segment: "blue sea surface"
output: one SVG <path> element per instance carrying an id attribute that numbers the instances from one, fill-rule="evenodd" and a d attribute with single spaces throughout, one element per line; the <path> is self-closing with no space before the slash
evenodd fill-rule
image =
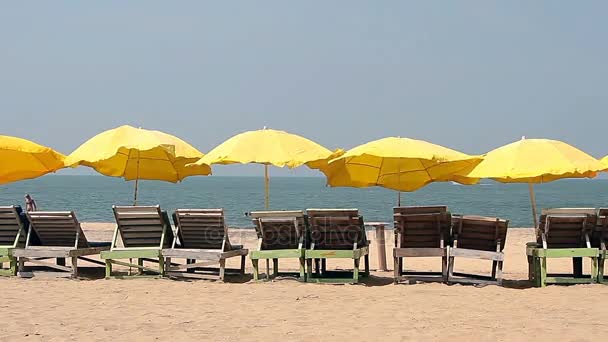
<path id="1" fill-rule="evenodd" d="M 134 182 L 126 182 L 122 179 L 99 176 L 48 175 L 37 179 L 7 184 L 0 186 L 0 205 L 23 204 L 23 194 L 31 193 L 41 210 L 74 210 L 81 222 L 114 222 L 111 205 L 131 205 L 133 201 Z M 225 208 L 229 226 L 252 227 L 251 221 L 243 213 L 254 210 L 264 210 L 264 183 L 262 177 L 232 177 L 213 176 L 209 177 L 191 177 L 178 184 L 155 181 L 139 181 L 138 205 L 160 205 L 163 209 L 171 211 L 177 208 Z M 528 184 L 502 184 L 488 181 L 474 186 L 466 186 L 449 183 L 433 183 L 415 192 L 402 194 L 402 205 L 422 205 L 441 204 L 448 205 L 452 213 L 494 216 L 509 219 L 511 227 L 532 227 L 532 221 Z M 275 210 L 317 208 L 358 208 L 366 221 L 391 221 L 392 207 L 396 205 L 397 192 L 378 187 L 361 189 L 351 188 L 331 188 L 325 186 L 325 177 L 273 177 L 270 182 L 270 207 Z M 608 180 L 570 179 L 535 185 L 538 208 L 561 207 L 608 207 Z"/>

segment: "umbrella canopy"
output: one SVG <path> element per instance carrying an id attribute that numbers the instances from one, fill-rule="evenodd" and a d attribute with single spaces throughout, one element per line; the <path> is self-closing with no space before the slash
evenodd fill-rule
<path id="1" fill-rule="evenodd" d="M 597 172 L 606 168 L 596 159 L 582 151 L 561 141 L 545 139 L 522 139 L 522 140 L 500 147 L 487 153 L 481 163 L 466 176 L 470 178 L 490 178 L 500 182 L 509 183 L 542 183 L 564 178 L 588 178 L 595 177 Z"/>
<path id="2" fill-rule="evenodd" d="M 482 160 L 481 157 L 468 155 L 442 146 L 419 140 L 405 138 L 389 137 L 361 145 L 332 160 L 325 166 L 320 167 L 321 171 L 327 176 L 327 183 L 332 186 L 344 186 L 357 187 L 380 186 L 399 191 L 414 191 L 434 181 L 447 181 L 452 180 L 459 181 L 458 175 L 465 175 Z"/>
<path id="3" fill-rule="evenodd" d="M 268 165 L 273 165 L 279 167 L 285 167 L 294 168 L 305 164 L 312 168 L 319 168 L 324 166 L 330 158 L 337 156 L 344 152 L 340 150 L 334 152 L 306 138 L 283 131 L 264 128 L 260 130 L 244 132 L 230 138 L 213 149 L 196 163 L 196 165 L 213 164 L 233 164 L 238 163 L 243 164 L 256 163 L 265 165 L 265 207 L 269 209 L 269 186 Z"/>
<path id="4" fill-rule="evenodd" d="M 294 168 L 304 164 L 311 165 L 322 165 L 324 161 L 333 156 L 334 152 L 306 138 L 283 131 L 270 129 L 261 129 L 263 130 L 250 131 L 235 135 L 213 149 L 197 162 L 196 165 L 207 164 L 231 164 L 238 163 L 243 164 L 254 163 L 284 167 Z"/>
<path id="5" fill-rule="evenodd" d="M 605 171 L 608 171 L 608 156 L 605 157 L 600 160 L 600 161 L 605 169 Z"/>
<path id="6" fill-rule="evenodd" d="M 484 156 L 484 160 L 467 175 L 471 184 L 482 178 L 490 178 L 503 183 L 528 183 L 533 217 L 535 227 L 539 226 L 536 211 L 536 202 L 532 183 L 543 183 L 565 178 L 591 178 L 596 176 L 597 172 L 606 168 L 596 159 L 582 151 L 572 146 L 560 141 L 545 139 L 528 139 L 522 138 L 521 140 L 498 148 L 489 152 Z"/>
<path id="7" fill-rule="evenodd" d="M 66 158 L 65 164 L 74 167 L 80 165 L 91 167 L 100 173 L 108 176 L 121 177 L 127 180 L 159 180 L 171 182 L 178 182 L 189 176 L 198 175 L 207 175 L 211 173 L 210 166 L 203 164 L 185 166 L 201 158 L 204 154 L 186 142 L 174 136 L 158 131 L 141 129 L 126 125 L 103 132 L 85 142 Z"/>
<path id="8" fill-rule="evenodd" d="M 64 155 L 55 151 L 48 147 L 40 145 L 31 141 L 15 137 L 0 135 L 0 184 L 10 183 L 16 181 L 34 178 L 53 172 L 64 167 Z"/>

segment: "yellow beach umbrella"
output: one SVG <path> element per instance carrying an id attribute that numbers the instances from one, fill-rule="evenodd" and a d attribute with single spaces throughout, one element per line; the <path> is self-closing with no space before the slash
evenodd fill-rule
<path id="1" fill-rule="evenodd" d="M 127 125 L 102 132 L 85 142 L 66 158 L 65 164 L 74 167 L 81 165 L 91 167 L 101 174 L 114 177 L 121 177 L 128 181 L 135 180 L 134 204 L 137 202 L 137 189 L 139 180 L 161 180 L 175 183 L 189 176 L 198 175 L 207 175 L 211 173 L 210 167 L 204 164 L 189 166 L 185 165 L 195 162 L 204 155 L 186 142 L 174 136 L 159 131 L 136 128 Z"/>
<path id="2" fill-rule="evenodd" d="M 327 183 L 331 186 L 340 186 L 359 187 L 380 186 L 399 191 L 414 191 L 434 181 L 458 181 L 458 175 L 465 175 L 481 161 L 481 157 L 468 155 L 442 146 L 419 140 L 395 137 L 388 137 L 357 146 L 331 161 L 320 170 L 327 176 Z"/>
<path id="3" fill-rule="evenodd" d="M 262 130 L 250 131 L 235 135 L 213 149 L 197 162 L 196 165 L 213 164 L 241 164 L 256 163 L 265 165 L 265 207 L 269 208 L 269 186 L 268 165 L 293 168 L 306 164 L 310 167 L 316 168 L 320 167 L 330 158 L 339 154 L 340 150 L 333 152 L 322 146 L 306 138 L 283 131 L 263 128 Z"/>
<path id="4" fill-rule="evenodd" d="M 490 178 L 503 183 L 528 183 L 535 226 L 537 226 L 536 207 L 533 183 L 544 183 L 564 178 L 593 178 L 604 168 L 598 160 L 578 149 L 561 141 L 545 139 L 528 139 L 522 138 L 521 140 L 498 148 L 487 153 L 483 161 L 466 176 L 473 182 L 481 178 Z"/>
<path id="5" fill-rule="evenodd" d="M 57 170 L 64 167 L 64 155 L 48 147 L 40 145 L 31 141 L 15 137 L 0 135 L 0 184 L 10 183 L 16 181 L 35 178 Z"/>

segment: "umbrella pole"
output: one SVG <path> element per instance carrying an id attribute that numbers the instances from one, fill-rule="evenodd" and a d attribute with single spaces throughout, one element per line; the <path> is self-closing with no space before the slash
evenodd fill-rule
<path id="1" fill-rule="evenodd" d="M 269 184 L 268 165 L 266 164 L 264 164 L 264 168 L 265 188 L 265 209 L 268 210 L 269 208 Z"/>
<path id="2" fill-rule="evenodd" d="M 134 195 L 134 200 L 133 205 L 136 206 L 137 204 L 137 200 L 138 184 L 138 179 L 135 180 Z"/>
<path id="3" fill-rule="evenodd" d="M 529 187 L 530 198 L 532 211 L 534 226 L 536 228 L 538 228 L 538 223 L 536 202 L 535 197 L 534 188 L 532 183 L 528 183 Z"/>
<path id="4" fill-rule="evenodd" d="M 401 191 L 398 191 L 397 202 L 397 206 L 399 206 L 400 208 L 401 204 Z"/>
<path id="5" fill-rule="evenodd" d="M 139 149 L 138 151 L 137 161 L 136 168 L 136 172 L 137 172 L 135 181 L 134 196 L 134 204 L 132 205 L 136 206 L 137 204 L 137 196 L 138 188 L 139 170 L 139 159 L 140 155 L 139 154 Z"/>

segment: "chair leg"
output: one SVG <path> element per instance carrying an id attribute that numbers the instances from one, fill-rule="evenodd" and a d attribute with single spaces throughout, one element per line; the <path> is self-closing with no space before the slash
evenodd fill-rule
<path id="1" fill-rule="evenodd" d="M 353 279 L 353 283 L 358 283 L 359 279 L 359 269 L 360 259 L 355 257 L 354 262 Z"/>
<path id="2" fill-rule="evenodd" d="M 503 261 L 498 261 L 496 277 L 497 285 L 502 286 L 503 270 Z"/>
<path id="3" fill-rule="evenodd" d="M 137 258 L 137 265 L 143 267 L 144 263 L 144 260 L 141 258 Z M 138 268 L 137 270 L 137 274 L 142 275 L 144 274 L 144 270 L 142 268 Z"/>
<path id="4" fill-rule="evenodd" d="M 448 258 L 447 256 L 443 256 L 442 259 L 442 273 L 443 281 L 447 283 L 448 279 Z"/>
<path id="5" fill-rule="evenodd" d="M 159 257 L 159 263 L 158 267 L 159 269 L 159 275 L 162 277 L 164 277 L 165 273 L 165 261 L 163 257 Z"/>
<path id="6" fill-rule="evenodd" d="M 191 259 L 186 259 L 186 263 L 188 264 L 192 264 L 195 263 L 195 260 Z M 195 273 L 195 269 L 193 268 L 189 268 L 185 271 L 188 273 Z"/>
<path id="7" fill-rule="evenodd" d="M 492 268 L 491 279 L 494 280 L 496 279 L 497 263 L 498 263 L 495 259 L 492 263 Z"/>
<path id="8" fill-rule="evenodd" d="M 220 268 L 219 273 L 219 280 L 222 282 L 224 282 L 225 278 L 225 269 L 226 259 L 220 259 L 219 264 Z"/>
<path id="9" fill-rule="evenodd" d="M 572 260 L 573 266 L 573 270 L 574 278 L 579 278 L 583 277 L 583 258 L 581 257 L 573 257 Z"/>
<path id="10" fill-rule="evenodd" d="M 527 256 L 528 264 L 528 279 L 532 284 L 534 277 L 534 272 L 533 257 L 529 255 Z"/>
<path id="11" fill-rule="evenodd" d="M 260 280 L 259 279 L 259 271 L 258 264 L 259 260 L 257 259 L 251 259 L 253 268 L 253 279 L 256 281 Z"/>
<path id="12" fill-rule="evenodd" d="M 404 258 L 399 258 L 398 263 L 398 273 L 401 277 L 403 274 L 404 262 Z"/>
<path id="13" fill-rule="evenodd" d="M 364 257 L 364 268 L 365 266 L 364 276 L 368 277 L 370 274 L 369 258 L 369 254 L 366 254 Z"/>
<path id="14" fill-rule="evenodd" d="M 546 287 L 547 285 L 547 261 L 545 257 L 541 257 L 543 258 L 539 258 L 540 273 L 539 277 L 540 287 Z"/>
<path id="15" fill-rule="evenodd" d="M 106 259 L 105 262 L 105 275 L 106 279 L 107 279 L 111 278 L 112 272 L 112 264 L 110 260 L 111 259 Z"/>
<path id="16" fill-rule="evenodd" d="M 307 279 L 312 279 L 312 274 L 313 260 L 311 259 L 306 259 L 307 267 Z"/>
<path id="17" fill-rule="evenodd" d="M 399 280 L 400 274 L 398 266 L 399 266 L 400 258 L 398 257 L 394 257 L 394 267 L 393 265 L 394 271 L 394 284 L 398 284 Z"/>
<path id="18" fill-rule="evenodd" d="M 454 264 L 455 260 L 454 256 L 449 256 L 448 259 L 448 282 L 451 280 L 449 279 L 453 277 L 454 268 Z"/>
<path id="19" fill-rule="evenodd" d="M 270 263 L 269 265 L 270 259 L 265 259 L 266 265 L 266 279 L 269 280 L 270 278 Z"/>
<path id="20" fill-rule="evenodd" d="M 165 258 L 164 269 L 165 275 L 168 272 L 171 267 L 172 262 L 172 258 L 168 257 L 169 258 Z"/>
<path id="21" fill-rule="evenodd" d="M 299 258 L 300 268 L 300 281 L 305 281 L 306 279 L 305 263 L 305 259 L 303 258 Z"/>
<path id="22" fill-rule="evenodd" d="M 240 274 L 242 277 L 245 273 L 245 270 L 246 256 L 244 255 L 241 256 L 241 261 Z"/>
<path id="23" fill-rule="evenodd" d="M 321 259 L 321 273 L 324 274 L 326 273 L 326 261 L 328 260 L 324 259 Z"/>
<path id="24" fill-rule="evenodd" d="M 273 277 L 277 277 L 278 275 L 278 265 L 279 263 L 277 258 L 274 258 L 273 261 Z"/>
<path id="25" fill-rule="evenodd" d="M 26 258 L 22 257 L 21 256 L 18 260 L 18 272 L 24 272 L 25 270 L 25 266 Z"/>
<path id="26" fill-rule="evenodd" d="M 78 267 L 77 262 L 78 264 L 78 258 L 76 257 L 71 257 L 71 267 L 72 273 L 71 277 L 73 278 L 77 278 L 78 272 Z"/>
<path id="27" fill-rule="evenodd" d="M 605 257 L 603 256 L 601 257 L 600 258 L 598 264 L 598 282 L 600 283 L 604 283 L 604 273 L 605 261 Z"/>
<path id="28" fill-rule="evenodd" d="M 592 257 L 594 258 L 591 258 L 592 263 L 591 274 L 591 279 L 592 283 L 597 283 L 598 281 L 598 258 L 596 257 Z"/>
<path id="29" fill-rule="evenodd" d="M 320 274 L 320 259 L 314 259 L 315 267 L 315 273 L 318 277 Z"/>
<path id="30" fill-rule="evenodd" d="M 17 275 L 17 259 L 13 257 L 10 262 L 10 275 L 15 276 Z"/>

